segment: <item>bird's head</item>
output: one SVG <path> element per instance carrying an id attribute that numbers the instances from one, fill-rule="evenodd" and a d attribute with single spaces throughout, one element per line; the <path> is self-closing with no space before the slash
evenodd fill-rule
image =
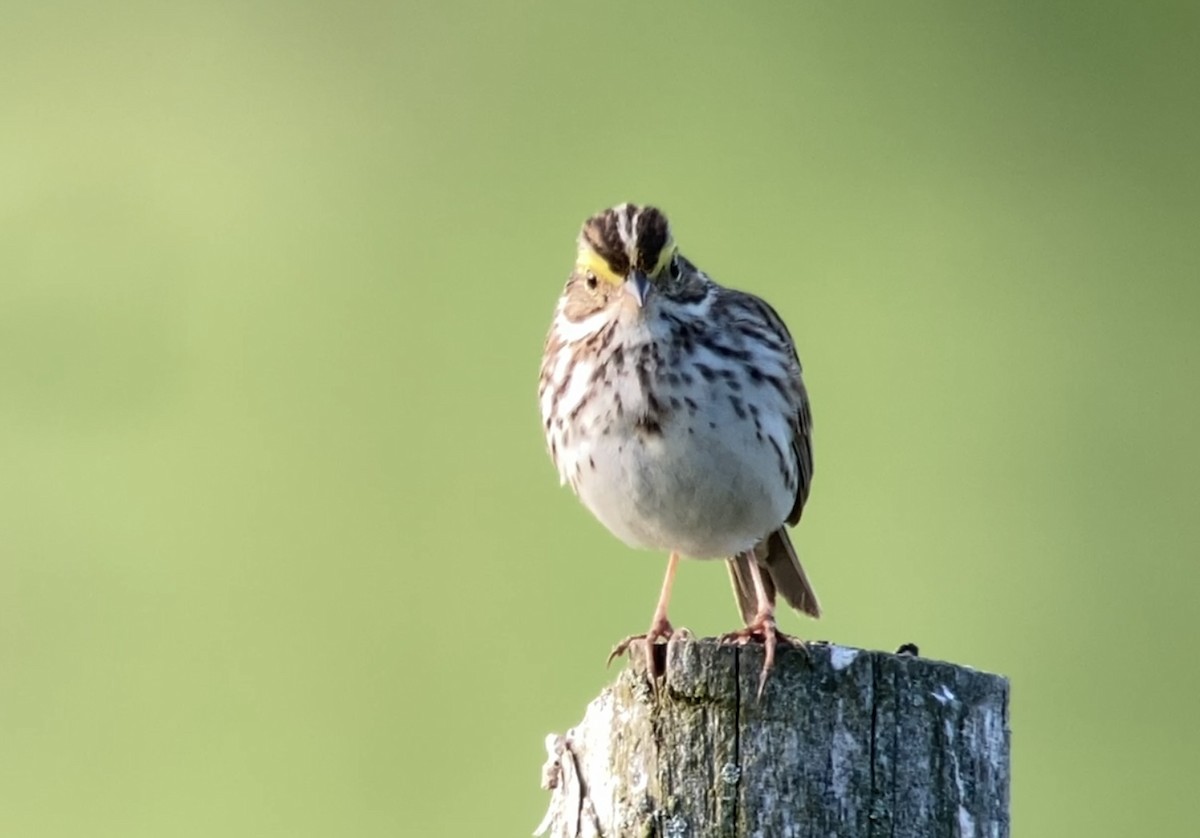
<path id="1" fill-rule="evenodd" d="M 666 217 L 658 208 L 625 203 L 594 215 L 584 223 L 579 238 L 576 273 L 587 291 L 599 301 L 611 302 L 616 298 L 632 300 L 639 309 L 646 305 L 648 297 L 669 287 L 680 275 L 678 252 Z"/>

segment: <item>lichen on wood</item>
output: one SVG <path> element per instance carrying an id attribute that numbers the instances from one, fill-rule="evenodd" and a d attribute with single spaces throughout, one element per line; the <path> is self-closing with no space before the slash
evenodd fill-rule
<path id="1" fill-rule="evenodd" d="M 550 754 L 542 784 L 552 790 L 551 806 L 537 833 L 559 838 L 774 836 L 838 836 L 844 838 L 1004 838 L 1008 837 L 1009 735 L 1007 720 L 1008 683 L 1002 677 L 923 658 L 815 644 L 804 650 L 782 647 L 762 700 L 755 698 L 763 651 L 757 646 L 722 645 L 713 640 L 679 639 L 666 645 L 665 676 L 654 688 L 640 664 L 642 653 L 630 654 L 633 663 L 588 706 L 583 722 L 564 735 L 547 737 Z"/>

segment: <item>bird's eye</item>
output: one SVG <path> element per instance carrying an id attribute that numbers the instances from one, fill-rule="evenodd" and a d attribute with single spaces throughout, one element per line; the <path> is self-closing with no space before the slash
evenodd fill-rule
<path id="1" fill-rule="evenodd" d="M 678 259 L 672 258 L 669 263 L 669 274 L 672 279 L 678 279 L 681 271 Z"/>
<path id="2" fill-rule="evenodd" d="M 595 290 L 598 284 L 597 276 L 594 273 L 589 271 L 585 276 L 585 281 L 586 285 L 589 290 Z"/>

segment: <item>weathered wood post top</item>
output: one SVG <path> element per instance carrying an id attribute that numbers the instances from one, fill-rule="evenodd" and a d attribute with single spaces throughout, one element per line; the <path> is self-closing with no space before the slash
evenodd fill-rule
<path id="1" fill-rule="evenodd" d="M 631 665 L 589 705 L 583 721 L 564 735 L 546 738 L 551 757 L 544 770 L 543 785 L 552 789 L 551 805 L 537 833 L 559 838 L 637 836 L 671 838 L 829 836 L 844 838 L 1008 838 L 1009 767 L 1008 682 L 1003 677 L 924 658 L 812 643 L 806 652 L 782 645 L 762 699 L 755 699 L 763 652 L 760 646 L 723 645 L 714 640 L 675 639 L 666 648 L 665 677 L 654 690 L 635 653 Z"/>

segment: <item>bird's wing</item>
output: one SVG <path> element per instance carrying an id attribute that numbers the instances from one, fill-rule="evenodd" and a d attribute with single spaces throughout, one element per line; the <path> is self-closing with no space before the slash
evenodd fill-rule
<path id="1" fill-rule="evenodd" d="M 811 440 L 812 428 L 812 415 L 807 391 L 803 381 L 801 364 L 790 332 L 775 310 L 767 302 L 756 296 L 745 292 L 730 292 L 737 302 L 764 330 L 767 337 L 778 341 L 789 359 L 785 369 L 785 380 L 783 388 L 794 409 L 789 417 L 792 434 L 791 449 L 796 461 L 798 478 L 796 493 L 792 510 L 786 519 L 788 524 L 794 525 L 799 521 L 808 496 L 814 469 Z"/>

